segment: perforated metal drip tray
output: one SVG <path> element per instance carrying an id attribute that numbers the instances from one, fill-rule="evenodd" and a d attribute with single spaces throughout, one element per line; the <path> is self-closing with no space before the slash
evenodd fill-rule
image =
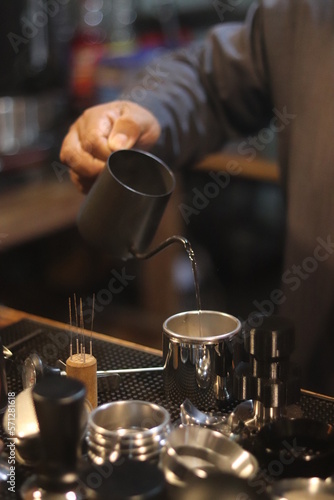
<path id="1" fill-rule="evenodd" d="M 22 390 L 21 373 L 21 365 L 25 358 L 33 352 L 37 352 L 48 365 L 54 366 L 58 359 L 65 361 L 69 356 L 70 332 L 41 323 L 29 320 L 22 320 L 0 330 L 1 342 L 12 350 L 14 361 L 7 365 L 8 390 L 18 393 Z M 123 399 L 137 399 L 151 401 L 161 405 L 168 409 L 174 420 L 179 417 L 179 409 L 167 402 L 163 395 L 162 374 L 158 372 L 151 373 L 129 374 L 122 375 L 121 382 L 118 390 L 114 391 L 112 385 L 107 378 L 98 379 L 98 404 Z M 162 366 L 162 358 L 158 355 L 151 354 L 141 350 L 98 339 L 93 337 L 93 353 L 97 360 L 99 370 Z"/>
<path id="2" fill-rule="evenodd" d="M 65 361 L 69 357 L 70 332 L 40 322 L 24 319 L 0 330 L 1 343 L 13 351 L 13 359 L 6 361 L 8 391 L 18 394 L 23 389 L 21 377 L 21 370 L 22 364 L 26 357 L 36 351 L 48 365 L 54 366 L 58 359 Z M 147 372 L 143 373 L 125 374 L 121 376 L 121 383 L 118 389 L 114 391 L 112 383 L 108 378 L 98 379 L 98 405 L 111 401 L 135 399 L 157 403 L 168 410 L 174 423 L 180 417 L 180 408 L 166 399 L 164 395 L 162 372 Z M 93 352 L 98 362 L 98 370 L 150 367 L 161 366 L 163 361 L 160 356 L 110 341 L 93 338 Z M 302 394 L 300 404 L 305 416 L 322 422 L 334 424 L 334 402 L 315 395 Z M 234 400 L 223 412 L 232 411 L 239 402 Z M 12 494 L 4 492 L 0 497 L 4 499 L 13 498 Z M 0 428 L 1 437 L 5 438 L 2 427 Z M 212 411 L 219 412 L 218 408 L 211 408 Z"/>
<path id="3" fill-rule="evenodd" d="M 43 323 L 24 319 L 0 330 L 1 343 L 12 350 L 14 359 L 6 364 L 7 370 L 8 390 L 17 394 L 22 390 L 21 371 L 22 364 L 26 357 L 33 352 L 37 352 L 47 364 L 54 366 L 58 359 L 65 361 L 69 357 L 70 334 L 67 330 L 63 330 Z M 180 408 L 164 398 L 162 372 L 148 372 L 122 375 L 122 381 L 116 392 L 106 378 L 98 379 L 98 404 L 117 400 L 138 399 L 154 402 L 163 406 L 170 412 L 172 420 L 175 421 L 179 418 Z M 93 338 L 93 353 L 98 361 L 98 370 L 133 368 L 161 366 L 163 361 L 160 356 L 109 341 Z M 306 417 L 316 419 L 323 422 L 334 424 L 334 402 L 316 395 L 302 394 L 300 404 Z M 230 403 L 230 412 L 234 408 L 238 401 L 234 401 Z M 216 407 L 209 410 L 217 411 Z M 223 408 L 228 412 L 229 408 Z"/>

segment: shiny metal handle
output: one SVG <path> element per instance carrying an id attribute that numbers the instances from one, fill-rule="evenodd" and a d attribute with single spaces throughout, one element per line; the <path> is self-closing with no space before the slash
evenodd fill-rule
<path id="1" fill-rule="evenodd" d="M 150 372 L 162 372 L 164 368 L 164 366 L 159 366 L 161 367 L 151 367 L 137 368 L 123 369 L 107 370 L 103 370 L 97 371 L 97 378 L 102 378 L 114 375 L 127 374 L 132 374 Z"/>
<path id="2" fill-rule="evenodd" d="M 170 245 L 174 243 L 181 243 L 187 251 L 187 249 L 191 248 L 189 241 L 185 238 L 185 237 L 177 235 L 175 235 L 168 238 L 163 242 L 155 248 L 145 253 L 139 253 L 132 249 L 130 251 L 136 259 L 145 259 L 149 258 L 153 256 Z"/>

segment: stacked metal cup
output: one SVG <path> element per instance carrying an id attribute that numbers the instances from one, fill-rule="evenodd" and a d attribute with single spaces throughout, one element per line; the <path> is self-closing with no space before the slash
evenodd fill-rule
<path id="1" fill-rule="evenodd" d="M 158 462 L 160 453 L 166 442 L 166 438 L 172 427 L 170 416 L 167 410 L 160 406 L 146 401 L 130 400 L 107 403 L 98 407 L 91 413 L 89 418 L 86 437 L 88 456 L 92 462 L 98 465 L 108 462 L 115 462 L 123 457 L 143 461 Z"/>

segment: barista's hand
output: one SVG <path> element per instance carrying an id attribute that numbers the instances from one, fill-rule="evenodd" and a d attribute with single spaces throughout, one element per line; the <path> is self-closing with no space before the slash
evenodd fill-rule
<path id="1" fill-rule="evenodd" d="M 135 147 L 148 151 L 158 140 L 161 130 L 157 119 L 146 109 L 129 101 L 115 101 L 110 103 L 100 105 L 89 108 L 74 122 L 63 141 L 60 153 L 60 160 L 70 168 L 71 179 L 81 192 L 87 192 L 104 166 L 107 159 L 112 152 L 121 149 L 128 149 Z"/>

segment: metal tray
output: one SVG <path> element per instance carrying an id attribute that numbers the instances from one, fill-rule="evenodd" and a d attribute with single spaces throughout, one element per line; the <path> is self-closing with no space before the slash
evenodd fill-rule
<path id="1" fill-rule="evenodd" d="M 33 352 L 37 352 L 47 364 L 54 366 L 58 359 L 65 361 L 69 355 L 70 332 L 41 322 L 24 319 L 0 330 L 1 343 L 13 351 L 13 361 L 7 361 L 7 371 L 8 391 L 18 394 L 22 390 L 21 369 L 24 359 Z M 164 396 L 163 387 L 162 372 L 148 372 L 137 374 L 127 374 L 121 376 L 121 384 L 117 390 L 113 390 L 112 385 L 108 382 L 108 378 L 98 379 L 98 405 L 112 401 L 136 399 L 153 402 L 162 406 L 168 410 L 174 423 L 178 421 L 180 414 L 180 408 L 169 401 Z M 98 361 L 98 370 L 161 366 L 163 360 L 160 356 L 137 349 L 112 342 L 93 338 L 93 353 Z M 315 394 L 303 392 L 299 403 L 306 417 L 318 420 L 327 423 L 334 424 L 334 399 Z M 25 477 L 31 472 L 17 465 L 19 477 Z M 239 401 L 232 401 L 228 406 L 224 407 L 224 412 L 232 411 Z M 3 500 L 16 498 L 13 494 L 5 491 L 0 495 Z M 0 438 L 7 440 L 0 425 Z M 208 409 L 218 414 L 221 410 L 215 407 Z"/>

